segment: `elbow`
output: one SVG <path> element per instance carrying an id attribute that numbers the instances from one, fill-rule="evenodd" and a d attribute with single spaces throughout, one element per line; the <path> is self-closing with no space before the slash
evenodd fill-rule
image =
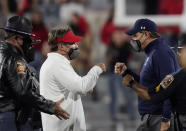
<path id="1" fill-rule="evenodd" d="M 151 96 L 145 96 L 147 97 L 143 97 L 142 99 L 149 102 L 153 104 L 158 104 L 160 102 L 158 101 L 157 100 L 150 97 Z"/>
<path id="2" fill-rule="evenodd" d="M 86 94 L 88 92 L 84 90 L 79 91 L 81 90 L 77 91 L 76 93 L 81 94 Z"/>
<path id="3" fill-rule="evenodd" d="M 142 92 L 144 93 L 138 93 L 138 94 L 143 100 L 147 101 L 151 101 L 151 96 L 146 92 Z"/>
<path id="4" fill-rule="evenodd" d="M 81 86 L 78 87 L 77 85 L 77 87 L 74 91 L 73 89 L 72 92 L 80 94 L 86 94 L 87 92 L 87 90 Z"/>
<path id="5" fill-rule="evenodd" d="M 146 100 L 149 102 L 153 104 L 157 104 L 161 103 L 161 100 L 160 100 L 156 98 L 150 97 Z"/>
<path id="6" fill-rule="evenodd" d="M 84 94 L 85 90 L 83 83 L 80 81 L 73 81 L 68 87 L 69 91 L 74 93 L 83 94 Z"/>
<path id="7" fill-rule="evenodd" d="M 151 97 L 149 96 L 145 96 L 142 98 L 146 101 L 151 101 Z"/>

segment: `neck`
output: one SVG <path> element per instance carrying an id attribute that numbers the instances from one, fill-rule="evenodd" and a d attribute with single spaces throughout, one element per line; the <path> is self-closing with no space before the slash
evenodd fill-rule
<path id="1" fill-rule="evenodd" d="M 145 48 L 153 41 L 157 39 L 158 38 L 149 38 L 151 39 L 147 39 L 144 44 L 144 48 Z"/>
<path id="2" fill-rule="evenodd" d="M 68 53 L 67 55 L 64 51 L 57 50 L 59 51 L 54 52 L 64 56 L 65 57 L 69 60 L 70 60 L 69 55 L 68 57 Z"/>

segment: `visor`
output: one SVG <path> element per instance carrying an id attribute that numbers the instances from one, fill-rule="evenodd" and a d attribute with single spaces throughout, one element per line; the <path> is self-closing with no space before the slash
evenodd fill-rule
<path id="1" fill-rule="evenodd" d="M 83 40 L 83 37 L 78 36 L 73 34 L 72 30 L 71 30 L 65 34 L 60 38 L 57 38 L 56 42 L 58 43 L 63 42 L 71 43 L 75 43 L 80 41 Z"/>
<path id="2" fill-rule="evenodd" d="M 128 35 L 133 35 L 140 31 L 141 30 L 136 29 L 138 28 L 133 27 L 133 28 L 126 31 L 125 33 Z"/>

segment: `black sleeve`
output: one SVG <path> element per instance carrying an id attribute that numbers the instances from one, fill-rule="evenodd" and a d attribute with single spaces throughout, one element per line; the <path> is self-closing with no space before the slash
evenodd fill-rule
<path id="1" fill-rule="evenodd" d="M 179 85 L 182 79 L 182 75 L 179 74 L 181 73 L 178 73 L 173 76 L 174 75 L 168 75 L 164 78 L 160 85 L 156 87 L 156 89 L 158 88 L 160 89 L 155 91 L 158 92 L 154 94 L 153 92 L 152 94 L 150 90 L 149 92 L 150 98 L 150 102 L 155 103 L 160 103 L 165 100 L 172 96 L 172 95 L 175 91 Z M 165 85 L 167 84 L 167 86 L 165 86 L 164 87 L 162 83 L 166 81 L 165 80 L 167 76 L 172 76 L 173 78 L 172 82 L 169 83 L 171 84 L 167 83 L 165 83 Z"/>
<path id="2" fill-rule="evenodd" d="M 9 84 L 10 89 L 9 89 L 13 98 L 14 99 L 19 103 L 22 105 L 24 105 L 28 106 L 32 108 L 33 107 L 41 111 L 49 114 L 53 114 L 55 109 L 55 104 L 53 101 L 47 100 L 37 92 L 37 88 L 39 87 L 39 83 L 33 76 L 32 78 L 29 72 L 25 62 L 22 60 L 12 59 L 14 60 L 9 60 L 7 64 L 7 68 L 6 71 L 7 77 Z"/>
<path id="3" fill-rule="evenodd" d="M 123 75 L 122 73 L 122 77 L 123 77 L 128 74 L 132 75 L 134 77 L 135 81 L 139 82 L 140 80 L 140 76 L 133 72 L 129 69 L 127 69 Z"/>
<path id="4" fill-rule="evenodd" d="M 153 104 L 157 104 L 160 103 L 169 98 L 174 91 L 174 87 L 170 85 L 167 89 L 162 89 L 161 85 L 160 88 L 161 88 L 159 92 L 155 94 L 150 94 L 150 93 L 149 91 L 150 98 L 150 102 L 155 103 Z"/>

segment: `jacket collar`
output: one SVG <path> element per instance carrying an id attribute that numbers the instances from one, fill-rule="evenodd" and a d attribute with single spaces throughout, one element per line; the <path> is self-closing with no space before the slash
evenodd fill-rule
<path id="1" fill-rule="evenodd" d="M 145 53 L 148 55 L 152 52 L 159 42 L 159 39 L 156 39 L 154 40 L 150 43 L 149 43 L 145 49 Z"/>
<path id="2" fill-rule="evenodd" d="M 53 57 L 60 58 L 60 60 L 64 60 L 66 62 L 70 64 L 70 62 L 67 58 L 60 54 L 55 52 L 52 52 L 47 54 L 48 56 L 49 57 Z"/>

